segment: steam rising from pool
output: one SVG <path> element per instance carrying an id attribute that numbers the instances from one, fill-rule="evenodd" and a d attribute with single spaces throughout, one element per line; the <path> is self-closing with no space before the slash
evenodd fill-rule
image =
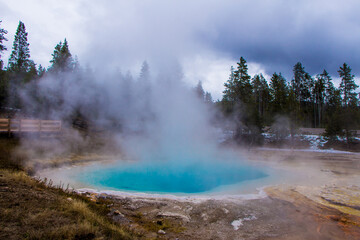
<path id="1" fill-rule="evenodd" d="M 169 61 L 156 76 L 150 74 L 148 63 L 144 63 L 138 78 L 134 80 L 131 75 L 94 73 L 85 78 L 74 83 L 77 76 L 72 73 L 62 74 L 62 82 L 55 76 L 47 75 L 39 81 L 39 89 L 48 97 L 59 96 L 63 105 L 53 109 L 44 116 L 54 119 L 62 119 L 66 122 L 73 117 L 74 110 L 79 111 L 79 115 L 93 123 L 109 135 L 103 142 L 106 155 L 106 144 L 109 143 L 110 155 L 112 150 L 116 147 L 115 156 L 120 151 L 123 158 L 110 167 L 99 165 L 95 168 L 86 167 L 78 173 L 76 179 L 86 185 L 90 185 L 100 188 L 146 192 L 197 193 L 211 191 L 219 187 L 267 176 L 262 171 L 246 164 L 244 158 L 219 148 L 217 139 L 225 121 L 221 113 L 217 112 L 215 103 L 206 101 L 203 90 L 196 89 L 184 83 L 181 68 L 176 62 Z M 54 144 L 46 149 L 50 152 L 54 152 L 54 156 L 70 152 L 81 143 L 82 136 L 73 131 L 69 131 L 65 138 L 74 139 L 66 144 Z M 23 93 L 29 108 L 34 104 L 29 95 Z M 64 173 L 62 182 L 66 182 L 66 173 Z M 87 139 L 84 135 L 83 144 L 87 144 Z M 39 158 L 34 151 L 33 159 Z M 52 94 L 51 89 L 56 90 L 56 94 Z M 58 91 L 60 84 L 62 91 Z"/>

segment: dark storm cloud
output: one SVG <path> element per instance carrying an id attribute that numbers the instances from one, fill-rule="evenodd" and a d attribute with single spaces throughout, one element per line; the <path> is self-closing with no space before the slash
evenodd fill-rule
<path id="1" fill-rule="evenodd" d="M 0 0 L 0 14 L 4 17 L 2 26 L 9 29 L 7 48 L 11 49 L 12 36 L 19 19 L 23 19 L 28 29 L 32 56 L 36 62 L 48 65 L 54 45 L 65 37 L 68 39 L 72 53 L 78 55 L 81 63 L 96 66 L 102 69 L 119 69 L 123 71 L 139 69 L 143 60 L 148 60 L 152 70 L 166 68 L 167 64 L 191 65 L 199 55 L 203 59 L 217 59 L 225 65 L 230 61 L 234 63 L 243 55 L 249 62 L 258 63 L 267 73 L 281 72 L 291 79 L 292 68 L 298 61 L 302 62 L 308 72 L 313 75 L 327 69 L 333 76 L 337 76 L 337 70 L 343 62 L 348 62 L 356 75 L 360 75 L 360 47 L 360 3 L 356 0 L 331 1 L 319 0 L 228 0 L 219 1 L 211 0 L 179 1 L 157 0 L 121 1 L 109 0 L 105 1 L 65 0 L 60 2 L 37 0 L 32 1 L 20 0 L 9 1 Z M 225 82 L 226 76 L 218 81 Z"/>
<path id="2" fill-rule="evenodd" d="M 343 62 L 347 62 L 353 69 L 355 74 L 360 74 L 360 49 L 358 45 L 360 41 L 360 18 L 359 14 L 360 4 L 356 1 L 252 1 L 252 3 L 243 1 L 235 4 L 232 9 L 228 9 L 221 19 L 214 23 L 218 32 L 217 36 L 201 35 L 202 40 L 210 42 L 212 47 L 218 50 L 230 53 L 235 58 L 243 55 L 248 61 L 261 63 L 270 74 L 275 71 L 281 71 L 287 75 L 291 75 L 292 66 L 298 61 L 302 62 L 308 72 L 315 74 L 320 72 L 325 68 L 332 74 L 337 75 L 336 71 Z"/>

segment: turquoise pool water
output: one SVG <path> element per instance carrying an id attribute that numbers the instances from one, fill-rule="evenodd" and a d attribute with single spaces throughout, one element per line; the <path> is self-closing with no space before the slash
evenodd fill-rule
<path id="1" fill-rule="evenodd" d="M 267 177 L 269 175 L 262 170 L 246 164 L 233 161 L 193 161 L 189 162 L 159 161 L 140 161 L 138 162 L 121 162 L 111 165 L 99 165 L 95 167 L 89 167 L 77 175 L 77 180 L 84 183 L 100 188 L 127 191 L 158 193 L 184 193 L 189 194 L 209 192 L 219 187 L 235 184 L 251 180 Z"/>

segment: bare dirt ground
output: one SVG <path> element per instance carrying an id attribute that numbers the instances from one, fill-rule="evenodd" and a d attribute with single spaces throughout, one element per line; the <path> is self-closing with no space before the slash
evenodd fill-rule
<path id="1" fill-rule="evenodd" d="M 239 198 L 219 199 L 214 198 L 202 199 L 176 199 L 128 196 L 113 196 L 105 194 L 83 193 L 95 202 L 101 199 L 111 199 L 110 211 L 109 216 L 121 225 L 129 226 L 131 230 L 138 233 L 145 239 L 360 239 L 360 154 L 273 150 L 258 149 L 249 151 L 245 155 L 253 161 L 264 163 L 270 166 L 292 172 L 296 177 L 265 189 L 267 196 L 262 198 L 248 200 Z"/>

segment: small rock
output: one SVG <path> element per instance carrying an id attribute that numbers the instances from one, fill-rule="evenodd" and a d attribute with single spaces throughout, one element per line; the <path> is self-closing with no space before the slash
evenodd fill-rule
<path id="1" fill-rule="evenodd" d="M 97 197 L 101 199 L 106 199 L 110 197 L 106 194 L 104 193 L 102 193 Z"/>
<path id="2" fill-rule="evenodd" d="M 223 208 L 224 213 L 227 214 L 229 213 L 229 210 L 225 208 Z"/>
<path id="3" fill-rule="evenodd" d="M 122 214 L 119 210 L 115 210 L 113 213 L 113 215 L 122 215 Z"/>
<path id="4" fill-rule="evenodd" d="M 186 222 L 190 222 L 190 217 L 179 213 L 169 212 L 159 212 L 157 215 L 157 217 L 168 217 L 178 219 L 180 219 Z"/>
<path id="5" fill-rule="evenodd" d="M 204 221 L 207 221 L 209 217 L 208 216 L 206 213 L 202 213 L 201 216 Z"/>
<path id="6" fill-rule="evenodd" d="M 158 234 L 166 235 L 165 234 L 167 233 L 165 231 L 160 229 L 158 232 Z"/>
<path id="7" fill-rule="evenodd" d="M 116 210 L 113 210 L 107 215 L 111 216 L 112 220 L 119 223 L 128 223 L 130 222 L 129 219 L 126 218 L 120 211 L 115 209 Z"/>
<path id="8" fill-rule="evenodd" d="M 67 197 L 67 201 L 72 201 L 73 199 L 69 197 L 68 199 Z"/>

